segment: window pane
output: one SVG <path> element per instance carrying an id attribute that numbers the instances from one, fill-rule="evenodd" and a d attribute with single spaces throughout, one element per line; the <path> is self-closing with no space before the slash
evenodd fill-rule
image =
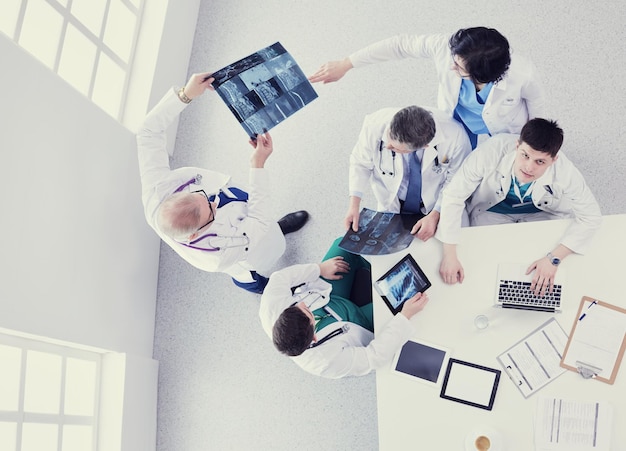
<path id="1" fill-rule="evenodd" d="M 20 8 L 22 0 L 2 0 L 0 8 L 0 30 L 6 34 L 12 39 L 14 38 L 15 29 Z"/>
<path id="2" fill-rule="evenodd" d="M 99 61 L 94 88 L 92 95 L 92 100 L 109 114 L 114 117 L 118 117 L 119 113 L 125 80 L 126 75 L 123 69 L 105 55 L 101 53 Z"/>
<path id="3" fill-rule="evenodd" d="M 54 65 L 58 47 L 63 20 L 62 16 L 57 12 L 43 0 L 29 0 L 27 4 L 23 25 L 19 39 L 19 44 L 34 55 L 50 68 L 54 69 Z"/>
<path id="4" fill-rule="evenodd" d="M 0 345 L 0 410 L 14 411 L 18 411 L 19 394 L 21 367 L 22 350 L 12 346 Z M 4 449 L 1 445 L 0 449 Z"/>
<path id="5" fill-rule="evenodd" d="M 68 25 L 62 51 L 58 70 L 58 74 L 62 77 L 82 93 L 88 96 L 93 71 L 96 52 L 96 46 L 81 33 L 73 25 Z"/>
<path id="6" fill-rule="evenodd" d="M 105 34 L 103 39 L 104 43 L 112 49 L 123 61 L 128 62 L 130 57 L 130 53 L 133 43 L 134 32 L 136 24 L 136 16 L 119 0 L 111 0 L 109 15 L 107 22 Z"/>
<path id="7" fill-rule="evenodd" d="M 61 377 L 61 369 L 62 357 L 48 353 L 28 350 L 27 355 L 25 389 L 24 410 L 28 412 L 47 413 L 51 413 L 58 414 L 60 405 Z"/>
<path id="8" fill-rule="evenodd" d="M 30 423 L 24 423 L 22 430 L 22 444 L 21 451 L 56 451 L 58 448 L 58 426 L 50 424 Z"/>
<path id="9" fill-rule="evenodd" d="M 94 402 L 97 372 L 96 371 L 97 367 L 96 362 L 92 361 L 81 360 L 73 358 L 68 358 L 66 364 L 66 381 L 64 409 L 66 415 L 81 415 L 90 416 L 94 415 Z"/>
<path id="10" fill-rule="evenodd" d="M 99 38 L 103 22 L 106 4 L 106 0 L 73 0 L 71 8 L 71 13 L 85 26 Z"/>
<path id="11" fill-rule="evenodd" d="M 86 451 L 92 449 L 92 426 L 72 425 L 65 425 L 63 428 L 63 438 L 62 451 Z"/>
<path id="12" fill-rule="evenodd" d="M 0 450 L 14 451 L 16 448 L 16 444 L 17 424 L 8 422 L 0 422 Z"/>

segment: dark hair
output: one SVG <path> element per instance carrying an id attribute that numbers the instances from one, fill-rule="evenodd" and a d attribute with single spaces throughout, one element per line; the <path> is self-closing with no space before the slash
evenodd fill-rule
<path id="1" fill-rule="evenodd" d="M 314 328 L 309 318 L 301 309 L 294 305 L 284 310 L 279 317 L 273 327 L 273 342 L 275 346 L 280 352 L 289 356 L 297 356 L 302 354 L 310 345 L 313 339 L 314 333 Z"/>
<path id="2" fill-rule="evenodd" d="M 467 72 L 474 82 L 482 83 L 497 82 L 501 80 L 508 69 L 511 61 L 509 44 L 506 38 L 495 29 L 483 27 L 473 27 L 475 28 L 460 29 L 448 40 L 452 56 L 457 55 L 462 58 Z"/>
<path id="3" fill-rule="evenodd" d="M 554 159 L 562 145 L 564 136 L 563 131 L 558 125 L 556 121 L 539 118 L 535 118 L 528 121 L 521 130 L 519 141 L 525 143 L 535 150 L 549 154 Z"/>
<path id="4" fill-rule="evenodd" d="M 435 136 L 436 128 L 435 122 L 432 116 L 432 113 L 418 106 L 409 106 L 400 110 L 394 115 L 390 124 L 390 138 L 409 145 L 415 150 L 425 147 Z"/>

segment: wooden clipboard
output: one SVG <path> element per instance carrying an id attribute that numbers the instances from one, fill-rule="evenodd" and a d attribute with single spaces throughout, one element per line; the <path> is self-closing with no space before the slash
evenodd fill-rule
<path id="1" fill-rule="evenodd" d="M 585 378 L 592 378 L 610 384 L 614 383 L 618 371 L 626 349 L 626 309 L 586 296 L 584 296 L 581 300 L 560 364 L 563 368 L 580 373 Z"/>

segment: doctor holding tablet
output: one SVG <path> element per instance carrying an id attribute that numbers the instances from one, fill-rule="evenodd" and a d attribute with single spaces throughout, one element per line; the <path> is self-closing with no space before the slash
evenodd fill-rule
<path id="1" fill-rule="evenodd" d="M 329 378 L 364 375 L 390 362 L 395 354 L 414 332 L 409 319 L 424 308 L 428 301 L 427 294 L 418 293 L 404 303 L 400 314 L 396 315 L 374 335 L 372 301 L 353 294 L 353 283 L 363 277 L 371 285 L 370 264 L 359 255 L 351 254 L 337 247 L 341 239 L 337 239 L 330 248 L 321 264 L 305 264 L 288 267 L 272 274 L 262 297 L 259 314 L 263 328 L 279 351 L 288 356 L 298 365 L 309 373 Z"/>

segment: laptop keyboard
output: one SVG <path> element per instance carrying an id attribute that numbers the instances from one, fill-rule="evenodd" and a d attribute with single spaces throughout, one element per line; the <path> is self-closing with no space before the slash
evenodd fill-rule
<path id="1" fill-rule="evenodd" d="M 532 282 L 527 282 L 508 280 L 500 280 L 499 291 L 499 301 L 506 306 L 524 308 L 523 306 L 527 306 L 532 309 L 536 307 L 537 309 L 546 310 L 556 309 L 560 307 L 561 293 L 562 285 L 554 285 L 552 291 L 548 292 L 543 296 L 537 296 L 530 288 Z"/>

